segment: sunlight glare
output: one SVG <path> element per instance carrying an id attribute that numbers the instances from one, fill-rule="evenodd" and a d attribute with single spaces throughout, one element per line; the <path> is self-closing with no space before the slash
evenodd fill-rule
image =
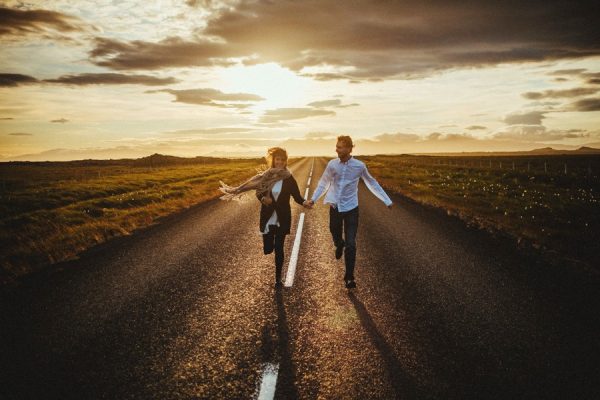
<path id="1" fill-rule="evenodd" d="M 265 99 L 250 108 L 257 111 L 263 111 L 269 109 L 289 107 L 298 107 L 303 106 L 308 102 L 307 93 L 312 80 L 301 77 L 289 70 L 280 66 L 276 63 L 268 63 L 249 66 L 237 66 L 221 70 L 219 74 L 222 81 L 222 91 L 229 93 L 247 93 L 259 95 Z"/>

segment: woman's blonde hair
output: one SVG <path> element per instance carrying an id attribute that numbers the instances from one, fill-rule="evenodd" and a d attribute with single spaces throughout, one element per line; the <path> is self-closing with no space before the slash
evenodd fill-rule
<path id="1" fill-rule="evenodd" d="M 269 148 L 267 154 L 266 158 L 268 167 L 272 169 L 275 157 L 280 157 L 284 159 L 286 163 L 286 167 L 287 165 L 288 155 L 286 150 L 280 147 L 271 147 L 273 148 Z"/>

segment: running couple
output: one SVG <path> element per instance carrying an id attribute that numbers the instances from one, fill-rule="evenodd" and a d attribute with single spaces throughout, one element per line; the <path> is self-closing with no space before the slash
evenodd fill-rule
<path id="1" fill-rule="evenodd" d="M 310 200 L 304 199 L 301 195 L 296 181 L 287 167 L 287 151 L 278 147 L 269 149 L 267 157 L 268 169 L 237 187 L 230 187 L 221 182 L 221 191 L 226 194 L 220 198 L 226 200 L 239 198 L 246 191 L 256 189 L 256 196 L 261 203 L 259 228 L 263 238 L 264 255 L 275 252 L 275 286 L 281 287 L 281 276 L 284 258 L 284 237 L 290 233 L 291 218 L 290 195 L 299 204 L 311 209 L 317 200 L 326 193 L 324 203 L 329 205 L 330 230 L 335 248 L 335 258 L 340 259 L 344 254 L 345 268 L 344 280 L 346 288 L 356 288 L 354 272 L 356 257 L 356 237 L 358 226 L 359 209 L 358 204 L 358 184 L 361 177 L 368 189 L 390 209 L 393 203 L 379 184 L 369 173 L 364 163 L 352 157 L 351 153 L 354 146 L 350 136 L 338 136 L 336 146 L 337 158 L 329 161 Z"/>

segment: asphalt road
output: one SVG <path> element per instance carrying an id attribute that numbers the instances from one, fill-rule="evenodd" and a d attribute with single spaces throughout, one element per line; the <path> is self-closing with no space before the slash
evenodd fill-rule
<path id="1" fill-rule="evenodd" d="M 0 399 L 137 399 L 256 398 L 265 364 L 279 365 L 275 398 L 329 399 L 517 399 L 600 399 L 600 280 L 597 275 L 545 265 L 513 250 L 509 244 L 465 227 L 461 222 L 393 195 L 395 207 L 389 210 L 361 185 L 356 278 L 358 288 L 349 292 L 343 285 L 343 260 L 335 260 L 328 225 L 328 210 L 320 201 L 312 211 L 292 204 L 293 229 L 286 242 L 286 270 L 300 212 L 306 212 L 294 286 L 275 291 L 273 255 L 263 256 L 258 225 L 259 202 L 235 203 L 212 201 L 167 218 L 160 224 L 90 250 L 77 261 L 56 266 L 25 281 L 16 292 L 2 293 L 0 312 Z M 304 159 L 292 167 L 303 194 L 313 159 Z M 310 187 L 312 193 L 327 161 L 317 158 Z"/>

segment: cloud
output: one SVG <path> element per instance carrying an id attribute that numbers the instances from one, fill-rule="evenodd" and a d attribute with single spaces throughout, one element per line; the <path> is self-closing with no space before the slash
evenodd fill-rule
<path id="1" fill-rule="evenodd" d="M 226 127 L 222 127 L 220 128 L 209 128 L 201 129 L 179 130 L 176 131 L 162 132 L 166 134 L 189 135 L 217 135 L 226 134 L 245 133 L 249 133 L 254 132 L 254 128 L 248 128 Z"/>
<path id="2" fill-rule="evenodd" d="M 33 134 L 27 133 L 17 132 L 15 133 L 10 133 L 7 135 L 14 136 L 33 136 Z"/>
<path id="3" fill-rule="evenodd" d="M 27 75 L 17 74 L 4 73 L 0 73 L 0 87 L 15 87 L 24 84 L 35 83 L 39 81 L 35 78 Z"/>
<path id="4" fill-rule="evenodd" d="M 341 101 L 338 99 L 334 99 L 336 100 L 329 100 L 312 102 L 308 104 L 307 105 L 311 107 L 320 108 L 326 107 L 339 106 L 341 105 Z"/>
<path id="5" fill-rule="evenodd" d="M 547 90 L 543 92 L 528 92 L 521 95 L 528 99 L 532 100 L 536 100 L 546 98 L 566 98 L 583 96 L 596 93 L 596 92 L 600 91 L 600 88 L 585 88 L 576 88 L 561 90 Z"/>
<path id="6" fill-rule="evenodd" d="M 538 60 L 580 56 L 584 54 L 599 54 L 591 35 L 600 32 L 593 22 L 593 3 L 573 5 L 556 0 L 551 0 L 542 7 L 534 2 L 521 2 L 510 7 L 491 1 L 458 3 L 454 2 L 422 2 L 418 1 L 384 2 L 356 1 L 351 6 L 332 0 L 328 1 L 288 2 L 259 2 L 241 1 L 237 7 L 226 10 L 218 17 L 209 21 L 205 33 L 226 39 L 227 43 L 240 44 L 266 59 L 274 59 L 295 70 L 310 66 L 328 65 L 353 69 L 348 72 L 340 72 L 338 78 L 378 79 L 398 75 L 409 76 L 462 65 L 481 65 L 505 62 Z M 320 77 L 336 78 L 334 74 Z"/>
<path id="7" fill-rule="evenodd" d="M 564 75 L 579 75 L 587 70 L 583 68 L 579 68 L 581 69 L 565 69 L 552 71 L 547 74 L 550 75 L 559 76 Z"/>
<path id="8" fill-rule="evenodd" d="M 494 139 L 512 139 L 521 141 L 534 142 L 554 141 L 566 139 L 589 137 L 589 132 L 578 130 L 548 130 L 544 125 L 533 125 L 514 125 L 503 128 L 492 135 Z"/>
<path id="9" fill-rule="evenodd" d="M 511 125 L 521 124 L 530 125 L 540 125 L 545 116 L 544 117 L 545 112 L 539 111 L 531 111 L 533 112 L 521 113 L 514 113 L 506 116 L 503 120 L 506 124 Z"/>
<path id="10" fill-rule="evenodd" d="M 390 78 L 419 78 L 443 70 L 461 67 L 474 67 L 504 63 L 581 58 L 600 54 L 596 38 L 600 36 L 600 25 L 595 22 L 596 9 L 593 2 L 568 2 L 553 0 L 514 3 L 510 6 L 490 0 L 471 2 L 455 2 L 447 1 L 425 2 L 414 0 L 391 2 L 354 1 L 350 4 L 333 0 L 282 2 L 240 0 L 218 10 L 195 34 L 195 40 L 172 37 L 156 42 L 139 41 L 122 41 L 99 37 L 89 56 L 95 64 L 115 69 L 153 69 L 176 67 L 226 65 L 236 60 L 248 63 L 276 62 L 298 73 L 320 80 L 344 79 L 355 82 L 380 80 Z M 187 4 L 206 6 L 206 2 L 191 1 Z"/>
<path id="11" fill-rule="evenodd" d="M 585 112 L 594 111 L 600 111 L 600 98 L 587 98 L 574 102 L 571 106 L 571 108 L 576 111 L 581 111 Z"/>
<path id="12" fill-rule="evenodd" d="M 340 135 L 330 132 L 318 132 L 314 131 L 316 132 L 311 132 L 307 133 L 304 137 L 307 139 L 328 138 L 338 138 L 336 137 Z"/>
<path id="13" fill-rule="evenodd" d="M 14 118 L 12 117 L 4 117 L 0 118 L 0 120 L 14 120 Z"/>
<path id="14" fill-rule="evenodd" d="M 587 69 L 566 69 L 562 70 L 558 70 L 554 71 L 548 73 L 548 75 L 552 75 L 559 76 L 565 75 L 574 76 L 579 78 L 585 80 L 587 84 L 600 84 L 600 72 L 587 72 L 586 73 Z M 554 80 L 558 81 L 566 81 L 567 79 L 561 77 Z"/>
<path id="15" fill-rule="evenodd" d="M 307 105 L 311 107 L 318 108 L 333 107 L 340 108 L 344 108 L 358 106 L 360 105 L 356 103 L 348 104 L 342 104 L 340 100 L 339 99 L 335 99 L 333 100 L 329 100 L 312 102 L 308 104 Z"/>
<path id="16" fill-rule="evenodd" d="M 218 107 L 227 108 L 244 108 L 249 107 L 251 102 L 263 101 L 265 99 L 255 94 L 241 93 L 224 93 L 218 90 L 209 88 L 204 88 L 200 89 L 177 90 L 169 89 L 148 91 L 147 93 L 154 93 L 163 92 L 172 94 L 177 98 L 173 101 L 190 104 Z M 225 102 L 237 102 L 235 103 L 223 103 Z"/>
<path id="17" fill-rule="evenodd" d="M 281 109 L 267 110 L 259 120 L 260 123 L 277 123 L 282 121 L 291 120 L 301 119 L 311 117 L 329 115 L 337 115 L 334 111 L 310 108 L 279 108 Z"/>
<path id="18" fill-rule="evenodd" d="M 58 78 L 44 80 L 44 82 L 74 85 L 112 84 L 135 84 L 152 86 L 156 86 L 172 84 L 179 82 L 177 79 L 171 77 L 165 78 L 161 78 L 145 75 L 129 75 L 114 73 L 82 73 L 84 74 L 72 75 L 64 75 Z"/>
<path id="19" fill-rule="evenodd" d="M 170 37 L 156 43 L 141 41 L 124 42 L 107 38 L 96 38 L 94 48 L 89 53 L 91 61 L 96 65 L 118 70 L 135 69 L 153 70 L 171 67 L 216 66 L 229 66 L 234 63 L 227 58 L 246 53 L 242 51 L 235 51 L 231 47 L 221 42 L 202 40 L 194 42 L 175 37 Z"/>
<path id="20" fill-rule="evenodd" d="M 0 36 L 23 36 L 36 33 L 47 34 L 54 32 L 66 33 L 87 31 L 95 29 L 78 18 L 73 16 L 53 11 L 37 9 L 35 10 L 25 10 L 0 7 Z"/>
<path id="21" fill-rule="evenodd" d="M 64 118 L 62 118 L 60 119 L 51 120 L 50 122 L 55 123 L 65 123 L 70 121 Z"/>
<path id="22" fill-rule="evenodd" d="M 472 125 L 467 127 L 464 129 L 471 130 L 483 130 L 487 129 L 487 127 L 478 125 Z"/>

